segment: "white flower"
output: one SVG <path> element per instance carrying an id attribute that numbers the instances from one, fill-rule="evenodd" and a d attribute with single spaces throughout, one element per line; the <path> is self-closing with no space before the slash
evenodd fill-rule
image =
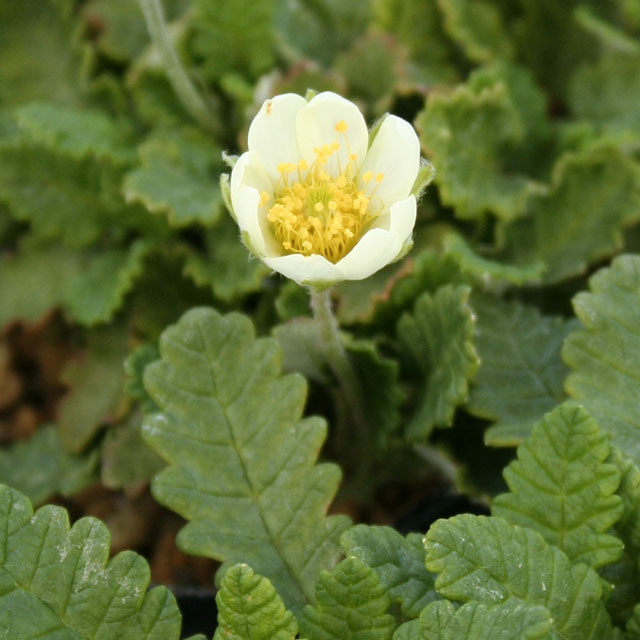
<path id="1" fill-rule="evenodd" d="M 416 133 L 409 123 L 393 115 L 386 115 L 370 141 L 364 117 L 353 103 L 331 92 L 323 92 L 308 101 L 296 94 L 284 94 L 265 101 L 248 130 L 248 151 L 238 159 L 231 172 L 230 191 L 232 211 L 247 246 L 271 268 L 302 284 L 325 286 L 337 281 L 364 279 L 396 259 L 409 247 L 416 216 L 416 197 L 411 193 L 420 165 L 420 146 Z"/>

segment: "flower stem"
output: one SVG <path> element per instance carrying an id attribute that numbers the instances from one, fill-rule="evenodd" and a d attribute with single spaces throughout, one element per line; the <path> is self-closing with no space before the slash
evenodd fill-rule
<path id="1" fill-rule="evenodd" d="M 327 361 L 340 386 L 346 404 L 352 417 L 354 428 L 353 435 L 357 440 L 360 457 L 354 484 L 358 486 L 360 491 L 364 491 L 365 487 L 370 486 L 370 474 L 373 463 L 373 451 L 372 432 L 364 411 L 365 406 L 363 392 L 359 379 L 346 352 L 340 333 L 338 324 L 331 307 L 330 289 L 312 293 L 311 300 L 311 306 L 314 318 L 319 322 L 326 350 Z"/>
<path id="2" fill-rule="evenodd" d="M 173 88 L 185 109 L 194 119 L 201 126 L 214 134 L 220 133 L 219 125 L 194 86 L 180 60 L 171 40 L 167 27 L 161 0 L 138 0 L 146 21 L 148 31 L 153 42 L 158 49 L 169 80 Z"/>

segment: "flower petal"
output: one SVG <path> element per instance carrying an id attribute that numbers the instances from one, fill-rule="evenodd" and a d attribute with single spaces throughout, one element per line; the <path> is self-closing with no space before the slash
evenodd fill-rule
<path id="1" fill-rule="evenodd" d="M 304 98 L 296 94 L 290 93 L 277 96 L 264 102 L 259 112 L 251 123 L 248 134 L 248 146 L 249 150 L 257 153 L 264 167 L 274 183 L 279 179 L 279 174 L 276 167 L 280 162 L 297 162 L 300 157 L 296 139 L 296 118 L 298 111 L 307 105 Z"/>
<path id="2" fill-rule="evenodd" d="M 296 126 L 298 146 L 303 157 L 310 166 L 317 157 L 312 149 L 337 141 L 341 147 L 331 155 L 324 169 L 331 175 L 338 176 L 338 165 L 344 168 L 349 160 L 350 154 L 356 154 L 358 165 L 362 163 L 366 153 L 368 141 L 368 133 L 364 118 L 355 104 L 332 92 L 324 92 L 318 94 L 305 106 L 297 113 Z M 343 133 L 336 129 L 336 125 L 342 121 L 347 125 Z"/>
<path id="3" fill-rule="evenodd" d="M 244 235 L 246 234 L 247 243 L 252 251 L 261 257 L 266 254 L 266 250 L 265 241 L 259 221 L 259 213 L 260 195 L 256 189 L 245 185 L 240 187 L 233 198 L 233 191 L 232 194 L 232 202 L 238 225 Z"/>
<path id="4" fill-rule="evenodd" d="M 348 280 L 360 280 L 368 277 L 391 262 L 398 254 L 402 247 L 402 242 L 392 233 L 383 229 L 372 229 L 366 233 L 351 251 L 335 265 L 342 271 L 342 278 Z"/>
<path id="5" fill-rule="evenodd" d="M 291 254 L 278 257 L 269 257 L 263 258 L 264 263 L 272 269 L 293 280 L 299 283 L 312 283 L 316 284 L 325 283 L 330 283 L 344 279 L 341 272 L 337 267 L 321 255 L 315 254 L 308 256 L 304 256 L 300 254 Z"/>
<path id="6" fill-rule="evenodd" d="M 414 195 L 410 195 L 409 197 L 392 205 L 390 212 L 390 219 L 389 230 L 394 235 L 403 243 L 412 234 L 416 219 L 417 202 Z"/>
<path id="7" fill-rule="evenodd" d="M 255 188 L 259 193 L 266 191 L 271 198 L 273 195 L 273 188 L 272 183 L 262 165 L 260 158 L 257 153 L 249 151 L 241 155 L 232 169 L 230 183 L 230 191 L 233 205 L 234 198 L 242 186 L 249 186 Z"/>
<path id="8" fill-rule="evenodd" d="M 386 208 L 398 201 L 408 196 L 417 176 L 420 164 L 420 143 L 414 128 L 406 121 L 394 115 L 388 115 L 382 123 L 362 165 L 360 175 L 370 171 L 375 175 L 382 173 L 384 177 L 379 184 L 373 179 L 365 186 L 362 181 L 360 186 L 370 193 L 373 188 L 377 186 L 376 194 L 383 202 Z"/>

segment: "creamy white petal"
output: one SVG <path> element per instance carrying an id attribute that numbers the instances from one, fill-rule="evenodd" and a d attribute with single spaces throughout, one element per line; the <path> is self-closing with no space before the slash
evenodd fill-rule
<path id="1" fill-rule="evenodd" d="M 383 229 L 372 229 L 366 233 L 350 252 L 346 256 L 336 263 L 336 267 L 342 272 L 344 280 L 360 280 L 366 278 L 385 266 L 397 256 L 402 247 L 402 241 L 392 233 Z"/>
<path id="2" fill-rule="evenodd" d="M 410 195 L 409 197 L 393 204 L 390 210 L 390 217 L 389 230 L 394 235 L 403 243 L 412 233 L 415 225 L 417 205 L 416 200 L 414 195 Z"/>
<path id="3" fill-rule="evenodd" d="M 230 181 L 230 190 L 232 202 L 235 209 L 234 199 L 241 186 L 249 186 L 254 188 L 260 193 L 266 191 L 272 198 L 273 194 L 272 183 L 262 165 L 259 156 L 254 152 L 248 151 L 241 155 L 232 169 Z"/>
<path id="4" fill-rule="evenodd" d="M 253 251 L 261 257 L 265 255 L 266 251 L 265 241 L 259 219 L 259 208 L 260 195 L 256 189 L 245 185 L 240 187 L 236 192 L 235 197 L 232 201 L 237 220 L 238 225 L 243 233 L 248 235 L 248 243 Z"/>
<path id="5" fill-rule="evenodd" d="M 341 271 L 333 264 L 321 255 L 315 254 L 308 256 L 304 256 L 297 253 L 278 257 L 267 257 L 263 258 L 264 263 L 272 269 L 291 279 L 301 283 L 329 283 L 344 279 Z"/>
<path id="6" fill-rule="evenodd" d="M 308 104 L 298 111 L 296 119 L 296 126 L 298 146 L 303 157 L 310 166 L 317 157 L 312 149 L 337 141 L 341 147 L 333 153 L 325 166 L 325 170 L 331 175 L 338 176 L 338 166 L 345 167 L 351 153 L 357 154 L 358 167 L 363 161 L 366 153 L 368 142 L 368 133 L 365 120 L 360 111 L 355 104 L 332 92 L 324 92 L 316 95 Z M 336 126 L 341 120 L 345 122 L 347 127 L 344 133 L 337 131 Z"/>
<path id="7" fill-rule="evenodd" d="M 296 115 L 307 104 L 304 98 L 296 94 L 289 93 L 277 96 L 264 102 L 259 112 L 251 123 L 248 134 L 248 147 L 250 152 L 257 152 L 265 169 L 273 181 L 277 181 L 279 174 L 276 168 L 280 162 L 297 162 L 300 157 L 296 137 Z"/>
<path id="8" fill-rule="evenodd" d="M 420 164 L 420 143 L 414 128 L 406 121 L 393 115 L 388 115 L 382 123 L 361 167 L 361 176 L 366 172 L 370 171 L 375 175 L 382 172 L 384 176 L 379 185 L 373 178 L 366 186 L 361 181 L 361 185 L 369 194 L 377 184 L 375 195 L 388 207 L 393 203 L 408 196 L 417 176 Z"/>

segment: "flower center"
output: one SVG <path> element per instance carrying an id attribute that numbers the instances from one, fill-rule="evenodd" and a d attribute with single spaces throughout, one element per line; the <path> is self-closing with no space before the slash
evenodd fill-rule
<path id="1" fill-rule="evenodd" d="M 316 158 L 310 167 L 303 159 L 298 164 L 283 162 L 276 167 L 281 175 L 274 194 L 274 204 L 269 208 L 267 219 L 272 225 L 275 236 L 286 252 L 305 255 L 320 254 L 335 264 L 350 251 L 382 207 L 373 212 L 371 205 L 377 186 L 368 195 L 365 190 L 374 176 L 372 172 L 365 172 L 362 177 L 365 189 L 358 188 L 359 174 L 356 155 L 352 154 L 345 133 L 347 125 L 343 119 L 336 124 L 336 130 L 343 135 L 348 155 L 346 166 L 342 166 L 338 158 L 338 176 L 333 176 L 324 171 L 324 166 L 332 155 L 340 149 L 341 144 L 337 141 L 314 148 Z M 264 191 L 261 195 L 261 204 L 265 206 L 271 197 Z M 374 178 L 379 185 L 384 176 L 380 173 Z"/>

